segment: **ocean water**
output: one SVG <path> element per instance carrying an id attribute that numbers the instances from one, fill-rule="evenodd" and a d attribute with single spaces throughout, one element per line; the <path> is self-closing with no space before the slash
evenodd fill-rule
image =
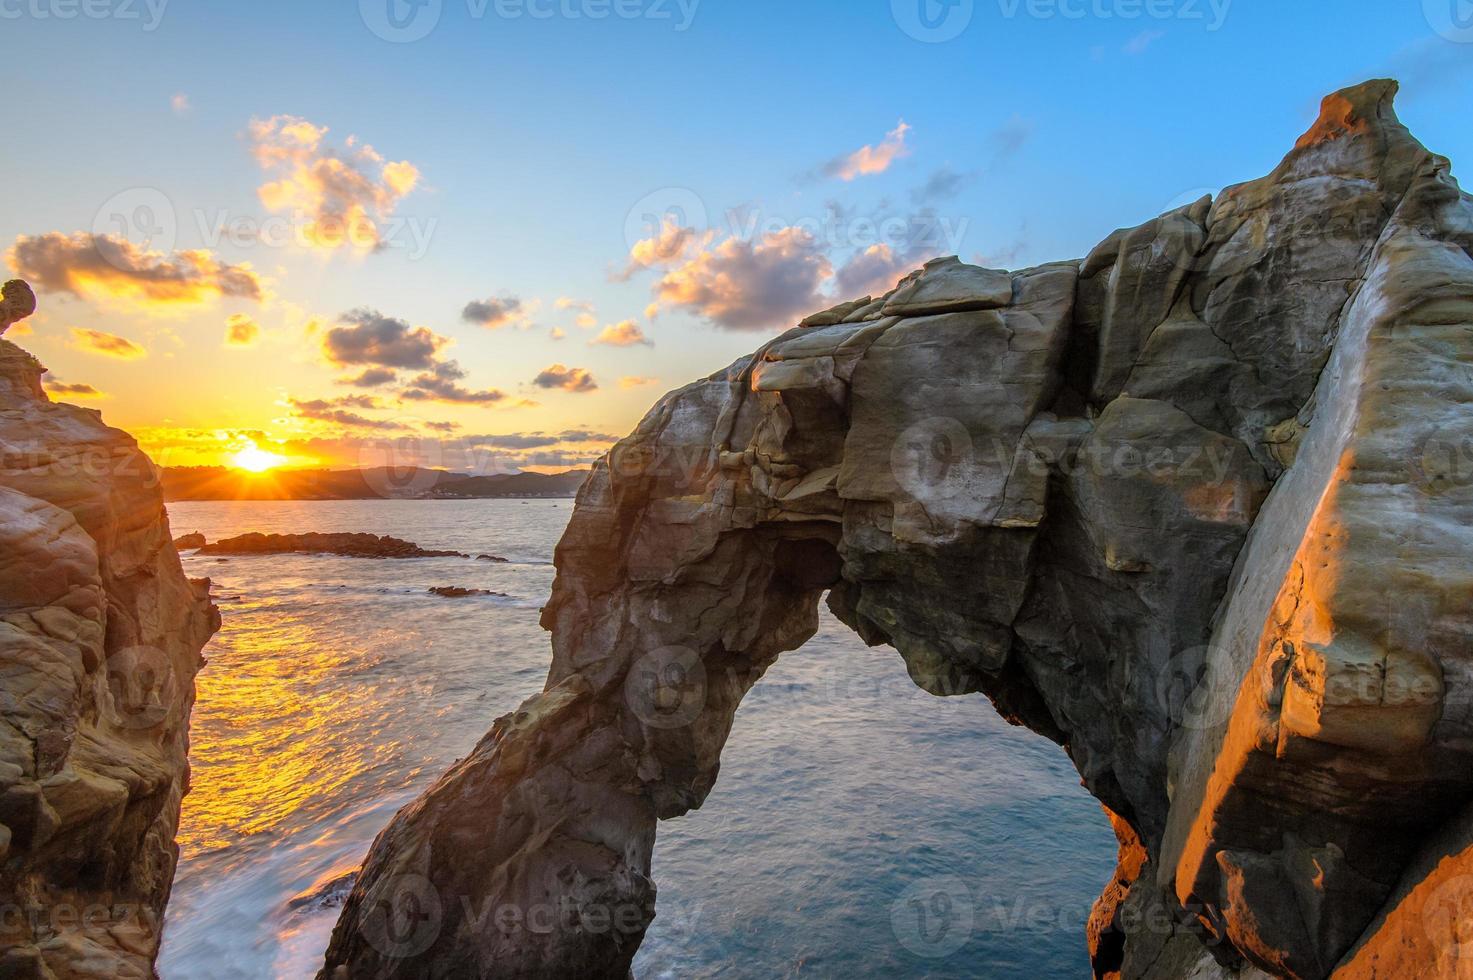
<path id="1" fill-rule="evenodd" d="M 330 885 L 359 864 L 377 831 L 442 770 L 469 750 L 495 719 L 541 688 L 551 651 L 537 615 L 552 586 L 552 550 L 571 512 L 572 501 L 198 502 L 169 505 L 174 534 L 200 530 L 212 540 L 245 532 L 366 531 L 406 538 L 423 546 L 502 555 L 507 565 L 458 559 L 383 561 L 326 556 L 184 557 L 187 574 L 212 577 L 225 626 L 207 648 L 191 730 L 193 776 L 180 831 L 182 858 L 167 919 L 159 968 L 164 980 L 305 980 L 317 970 L 341 900 Z M 1114 842 L 1105 819 L 1058 746 L 1000 721 L 982 696 L 938 700 L 913 687 L 893 650 L 871 650 L 824 612 L 820 634 L 801 650 L 785 655 L 743 703 L 723 759 L 721 779 L 702 810 L 663 824 L 654 857 L 659 911 L 634 967 L 637 978 L 913 977 L 1088 978 L 1083 929 L 1090 905 L 1114 869 Z M 509 596 L 442 600 L 426 590 L 442 585 L 489 589 Z"/>

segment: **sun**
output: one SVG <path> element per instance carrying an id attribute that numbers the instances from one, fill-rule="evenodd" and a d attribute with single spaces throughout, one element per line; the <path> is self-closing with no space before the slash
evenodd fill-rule
<path id="1" fill-rule="evenodd" d="M 281 465 L 286 462 L 285 457 L 263 450 L 252 443 L 231 457 L 230 465 L 234 468 L 252 473 L 262 473 Z"/>

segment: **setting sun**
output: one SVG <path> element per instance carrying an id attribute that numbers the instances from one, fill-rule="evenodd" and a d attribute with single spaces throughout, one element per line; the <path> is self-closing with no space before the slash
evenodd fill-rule
<path id="1" fill-rule="evenodd" d="M 261 449 L 255 445 L 251 444 L 231 457 L 230 464 L 233 468 L 253 473 L 261 473 L 281 465 L 286 461 L 284 457 Z"/>

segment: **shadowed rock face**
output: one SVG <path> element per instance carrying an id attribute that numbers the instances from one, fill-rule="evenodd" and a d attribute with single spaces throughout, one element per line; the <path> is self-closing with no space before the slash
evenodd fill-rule
<path id="1" fill-rule="evenodd" d="M 775 658 L 813 635 L 820 597 L 868 642 L 897 648 L 917 685 L 942 696 L 983 691 L 1006 717 L 1064 745 L 1121 837 L 1121 866 L 1099 901 L 1088 933 L 1097 973 L 1135 978 L 1269 974 L 1315 977 L 1408 975 L 1446 963 L 1458 919 L 1422 913 L 1473 893 L 1473 833 L 1454 817 L 1473 796 L 1473 202 L 1394 118 L 1395 83 L 1378 80 L 1327 98 L 1321 118 L 1273 174 L 1113 235 L 1086 258 L 1007 274 L 937 259 L 879 300 L 849 302 L 810 319 L 724 371 L 667 395 L 590 476 L 557 554 L 558 577 L 544 615 L 555 653 L 545 692 L 525 702 L 379 836 L 342 914 L 322 978 L 624 976 L 656 906 L 649 865 L 657 821 L 699 807 L 712 787 L 736 707 Z"/>
<path id="2" fill-rule="evenodd" d="M 188 722 L 201 649 L 220 623 L 205 580 L 187 580 L 175 552 L 153 465 L 127 434 L 104 425 L 95 411 L 49 402 L 39 383 L 43 367 L 14 344 L 0 340 L 0 860 L 0 976 L 43 980 L 150 977 L 178 853 L 174 840 L 187 781 Z M 7 283 L 6 299 L 23 292 Z"/>

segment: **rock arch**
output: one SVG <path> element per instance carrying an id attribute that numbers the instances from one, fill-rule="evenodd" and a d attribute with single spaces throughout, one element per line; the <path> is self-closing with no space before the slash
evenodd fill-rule
<path id="1" fill-rule="evenodd" d="M 552 631 L 553 663 L 545 691 L 520 706 L 378 837 L 335 931 L 322 978 L 624 976 L 655 909 L 649 863 L 657 821 L 699 806 L 711 789 L 738 702 L 776 658 L 813 635 L 820 596 L 868 642 L 894 645 L 917 684 L 939 695 L 985 692 L 1004 715 L 1063 744 L 1122 839 L 1120 875 L 1102 897 L 1090 930 L 1098 971 L 1135 977 L 1183 975 L 1212 961 L 1301 977 L 1327 976 L 1380 910 L 1427 829 L 1445 824 L 1473 794 L 1473 672 L 1469 671 L 1473 482 L 1444 471 L 1437 440 L 1473 432 L 1473 204 L 1393 115 L 1394 82 L 1372 82 L 1327 98 L 1321 118 L 1273 174 L 1112 235 L 1084 260 L 1007 273 L 936 259 L 880 299 L 864 298 L 815 316 L 724 371 L 669 394 L 593 471 L 557 552 L 558 576 L 542 622 Z M 1123 911 L 1164 911 L 1167 928 L 1132 932 Z"/>

